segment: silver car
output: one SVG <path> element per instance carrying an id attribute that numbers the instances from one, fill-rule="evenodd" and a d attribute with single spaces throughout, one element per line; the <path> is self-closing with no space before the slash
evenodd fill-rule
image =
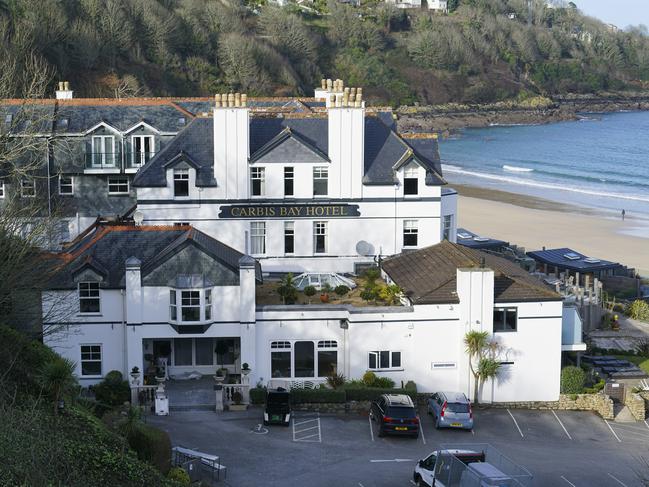
<path id="1" fill-rule="evenodd" d="M 439 429 L 444 427 L 459 428 L 469 430 L 473 429 L 473 415 L 470 402 L 464 393 L 457 392 L 436 392 L 428 401 L 428 413 L 432 415 L 435 420 L 435 427 Z"/>

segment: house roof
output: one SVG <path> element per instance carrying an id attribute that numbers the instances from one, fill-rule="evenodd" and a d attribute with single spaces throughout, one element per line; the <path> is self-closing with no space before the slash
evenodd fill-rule
<path id="1" fill-rule="evenodd" d="M 558 248 L 545 250 L 527 252 L 527 255 L 539 262 L 549 264 L 560 268 L 572 270 L 580 272 L 591 272 L 613 268 L 624 267 L 620 264 L 615 262 L 590 257 L 569 248 Z"/>
<path id="2" fill-rule="evenodd" d="M 433 185 L 446 184 L 443 178 L 436 139 L 424 138 L 404 140 L 378 117 L 370 115 L 365 117 L 365 129 L 364 184 L 387 185 L 395 183 L 394 166 L 405 157 L 417 160 L 426 170 L 426 184 Z M 132 185 L 138 187 L 166 187 L 165 165 L 180 153 L 185 153 L 199 166 L 197 186 L 216 186 L 220 183 L 213 178 L 213 118 L 196 118 L 183 130 L 160 152 L 138 171 Z M 328 120 L 326 116 L 292 117 L 254 117 L 250 118 L 250 159 L 253 161 L 259 157 L 266 154 L 289 136 L 326 160 L 328 156 Z"/>
<path id="3" fill-rule="evenodd" d="M 458 303 L 457 288 L 457 268 L 480 267 L 483 258 L 486 266 L 494 271 L 494 302 L 555 301 L 561 301 L 561 297 L 530 275 L 517 265 L 503 258 L 446 241 L 435 245 L 384 259 L 382 268 L 394 282 L 402 288 L 413 304 L 437 304 Z"/>
<path id="4" fill-rule="evenodd" d="M 123 288 L 126 263 L 133 264 L 133 257 L 141 262 L 141 270 L 143 278 L 186 247 L 193 246 L 233 271 L 238 272 L 239 262 L 243 254 L 190 226 L 137 226 L 131 225 L 98 223 L 89 231 L 82 234 L 57 255 L 60 266 L 49 282 L 49 289 L 71 289 L 76 288 L 75 276 L 80 272 L 89 268 L 102 277 L 104 286 L 108 288 Z M 257 279 L 261 281 L 261 267 L 255 262 Z M 167 276 L 169 282 L 178 276 Z"/>

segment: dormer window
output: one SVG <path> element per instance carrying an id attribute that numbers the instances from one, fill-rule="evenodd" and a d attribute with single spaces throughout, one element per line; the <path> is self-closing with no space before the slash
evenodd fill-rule
<path id="1" fill-rule="evenodd" d="M 175 169 L 173 173 L 173 179 L 174 197 L 189 197 L 189 169 Z"/>
<path id="2" fill-rule="evenodd" d="M 418 195 L 419 167 L 415 164 L 410 164 L 405 168 L 404 173 L 404 195 Z"/>
<path id="3" fill-rule="evenodd" d="M 100 291 L 98 282 L 80 282 L 78 286 L 79 302 L 79 313 L 100 313 Z"/>
<path id="4" fill-rule="evenodd" d="M 93 168 L 111 167 L 115 167 L 115 143 L 114 136 L 110 135 L 97 135 L 92 137 L 92 151 L 91 164 Z"/>
<path id="5" fill-rule="evenodd" d="M 154 146 L 155 140 L 152 135 L 132 135 L 132 151 L 130 163 L 135 168 L 142 166 L 152 158 L 155 152 Z"/>

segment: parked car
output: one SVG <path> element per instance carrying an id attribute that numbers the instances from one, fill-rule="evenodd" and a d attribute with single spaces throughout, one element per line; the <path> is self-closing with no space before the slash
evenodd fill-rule
<path id="1" fill-rule="evenodd" d="M 379 431 L 377 435 L 381 437 L 387 434 L 404 435 L 408 435 L 417 438 L 419 435 L 420 421 L 415 407 L 411 398 L 407 395 L 395 394 L 382 394 L 378 400 L 372 402 L 370 412 L 370 417 L 378 423 Z"/>
<path id="2" fill-rule="evenodd" d="M 287 426 L 290 424 L 291 415 L 290 400 L 290 392 L 283 388 L 278 388 L 276 389 L 268 389 L 266 394 L 264 416 L 264 425 L 277 424 L 281 424 Z"/>
<path id="3" fill-rule="evenodd" d="M 435 420 L 435 427 L 439 429 L 445 427 L 466 429 L 471 431 L 474 423 L 472 410 L 470 402 L 464 393 L 457 392 L 436 392 L 428 401 L 428 413 L 432 415 Z"/>

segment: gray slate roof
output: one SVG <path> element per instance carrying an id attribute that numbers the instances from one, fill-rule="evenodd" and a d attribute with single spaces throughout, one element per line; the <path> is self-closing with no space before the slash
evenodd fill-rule
<path id="1" fill-rule="evenodd" d="M 146 187 L 166 187 L 166 170 L 177 161 L 184 160 L 197 169 L 197 178 L 196 185 L 200 187 L 216 186 L 218 182 L 214 179 L 213 164 L 213 118 L 196 118 L 144 166 L 138 172 L 133 181 L 133 186 Z"/>
<path id="2" fill-rule="evenodd" d="M 142 263 L 141 270 L 143 278 L 186 247 L 192 245 L 238 274 L 239 262 L 243 254 L 190 226 L 175 227 L 163 226 L 145 226 L 98 224 L 88 232 L 83 234 L 63 251 L 56 255 L 61 265 L 50 281 L 48 289 L 76 289 L 75 275 L 88 267 L 104 278 L 102 287 L 111 288 L 123 288 L 126 262 L 133 257 Z M 256 262 L 256 277 L 261 282 L 261 266 Z M 178 276 L 166 276 L 171 281 Z"/>
<path id="3" fill-rule="evenodd" d="M 175 133 L 182 129 L 190 122 L 190 118 L 187 114 L 170 104 L 166 105 L 63 105 L 59 106 L 56 116 L 54 130 L 59 135 L 70 133 L 81 133 L 85 132 L 99 123 L 104 122 L 122 132 L 143 121 L 161 131 Z"/>
<path id="4" fill-rule="evenodd" d="M 426 185 L 445 185 L 442 175 L 437 143 L 434 139 L 412 139 L 405 142 L 378 117 L 368 116 L 365 119 L 365 174 L 363 180 L 364 184 L 389 185 L 395 182 L 393 167 L 411 151 L 411 156 L 421 163 L 427 171 Z M 197 118 L 136 174 L 133 185 L 139 187 L 166 187 L 165 167 L 181 153 L 188 157 L 198 169 L 198 186 L 215 186 L 219 183 L 213 179 L 213 118 Z M 301 141 L 326 156 L 328 152 L 328 118 L 317 117 L 313 118 L 252 117 L 250 121 L 250 152 L 251 160 L 255 160 L 257 152 L 268 147 L 287 128 Z"/>
<path id="5" fill-rule="evenodd" d="M 531 257 L 538 262 L 549 264 L 564 269 L 568 269 L 580 272 L 592 272 L 609 269 L 623 269 L 624 266 L 615 262 L 589 257 L 581 253 L 568 248 L 559 248 L 555 249 L 551 249 L 527 252 L 527 255 Z M 573 259 L 566 258 L 565 255 L 572 255 Z"/>
<path id="6" fill-rule="evenodd" d="M 397 285 L 402 288 L 413 304 L 445 304 L 458 303 L 457 288 L 457 268 L 479 267 L 483 258 L 486 267 L 494 271 L 494 302 L 560 301 L 562 298 L 513 262 L 490 254 L 458 245 L 445 240 L 439 244 L 387 258 L 383 262 L 383 269 Z"/>

